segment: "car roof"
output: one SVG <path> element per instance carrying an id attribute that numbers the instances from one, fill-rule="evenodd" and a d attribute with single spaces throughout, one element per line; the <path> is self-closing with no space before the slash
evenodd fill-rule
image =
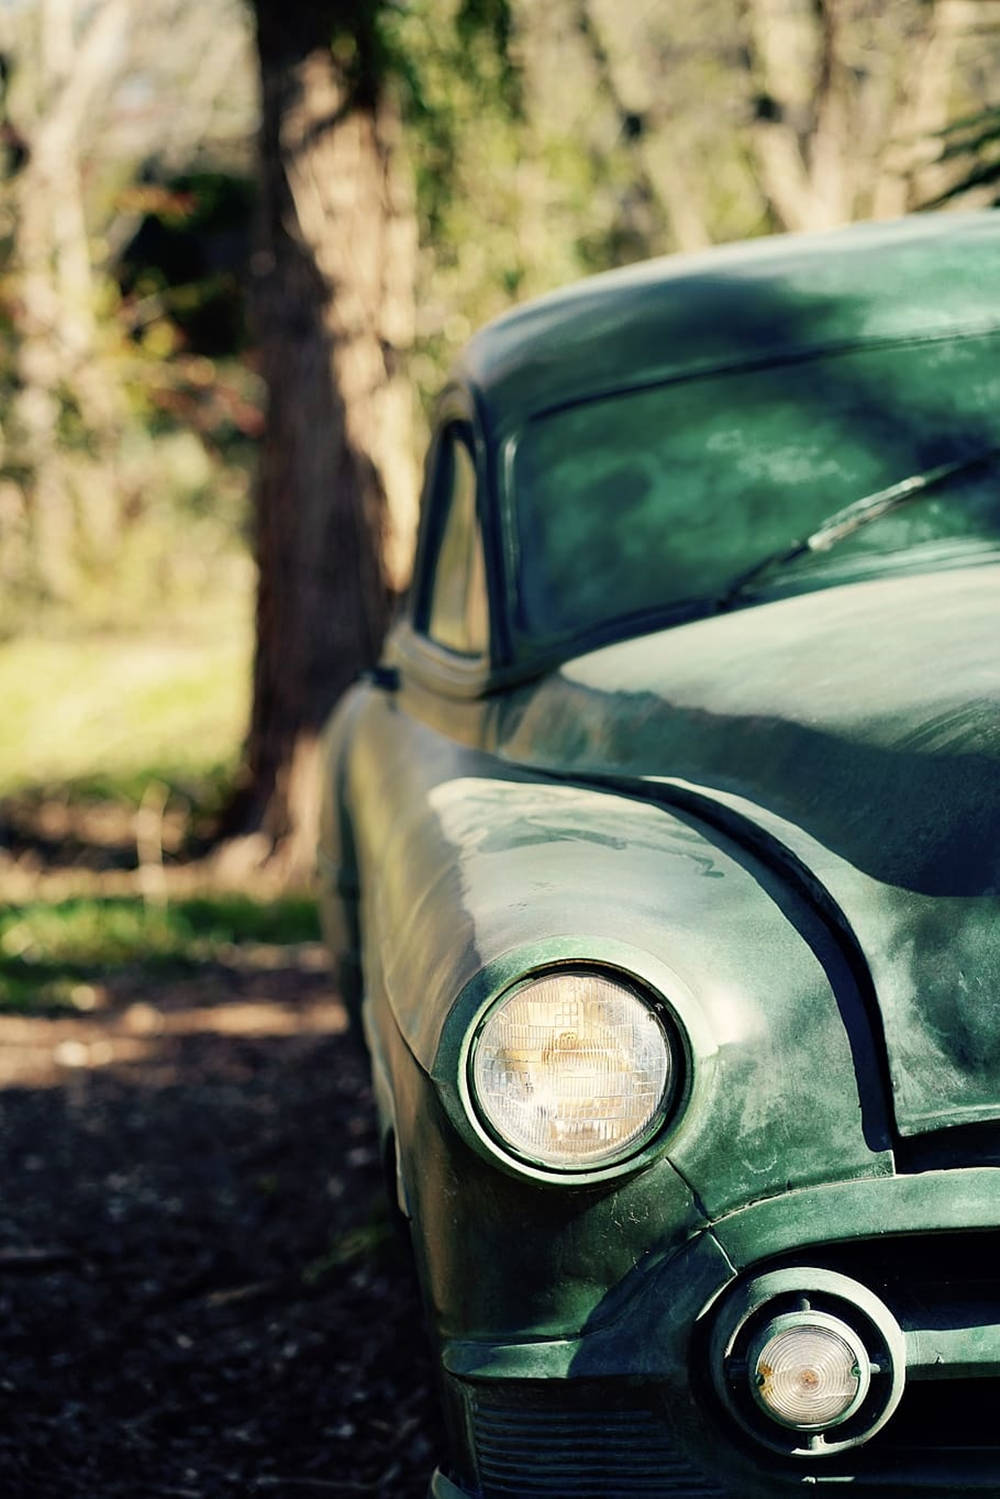
<path id="1" fill-rule="evenodd" d="M 486 426 L 497 438 L 540 412 L 614 391 L 731 368 L 777 363 L 861 344 L 939 338 L 1000 327 L 1000 211 L 943 212 L 813 234 L 764 237 L 691 255 L 674 255 L 595 276 L 516 308 L 487 326 L 470 341 L 456 369 L 455 380 L 473 389 Z"/>

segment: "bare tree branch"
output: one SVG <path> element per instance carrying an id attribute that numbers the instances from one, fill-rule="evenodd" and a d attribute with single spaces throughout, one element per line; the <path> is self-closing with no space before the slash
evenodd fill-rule
<path id="1" fill-rule="evenodd" d="M 678 249 L 691 251 L 703 248 L 711 243 L 711 237 L 695 193 L 681 165 L 682 154 L 679 145 L 671 154 L 671 170 L 657 174 L 651 166 L 647 149 L 647 133 L 643 121 L 628 105 L 617 79 L 614 61 L 586 0 L 575 0 L 575 23 L 593 64 L 599 91 L 614 109 L 621 126 L 621 148 L 628 153 L 638 193 L 653 212 L 652 236 L 656 234 L 657 221 L 667 227 Z"/>

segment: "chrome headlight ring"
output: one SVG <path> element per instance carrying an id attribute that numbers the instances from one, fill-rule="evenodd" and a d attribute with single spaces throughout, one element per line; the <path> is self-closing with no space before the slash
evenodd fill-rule
<path id="1" fill-rule="evenodd" d="M 556 1173 L 599 1171 L 634 1157 L 659 1133 L 683 1085 L 686 1058 L 673 1021 L 660 999 L 627 976 L 600 965 L 567 964 L 530 974 L 501 992 L 478 1019 L 468 1052 L 466 1086 L 473 1122 L 505 1151 L 533 1167 Z"/>

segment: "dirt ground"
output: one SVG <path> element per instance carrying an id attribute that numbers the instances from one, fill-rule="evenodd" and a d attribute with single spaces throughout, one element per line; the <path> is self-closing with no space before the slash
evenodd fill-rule
<path id="1" fill-rule="evenodd" d="M 335 1495 L 423 1497 L 439 1439 L 420 1316 L 407 1262 L 385 1218 L 367 1077 L 312 943 L 296 950 L 277 949 L 239 970 L 219 965 L 179 982 L 157 984 L 125 974 L 81 1018 L 0 1017 L 0 1130 L 6 1167 L 0 1221 L 0 1492 L 4 1499 L 136 1499 Z"/>

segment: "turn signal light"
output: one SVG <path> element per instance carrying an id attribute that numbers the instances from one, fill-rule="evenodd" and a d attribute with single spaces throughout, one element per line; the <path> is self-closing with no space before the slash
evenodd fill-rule
<path id="1" fill-rule="evenodd" d="M 846 1324 L 816 1312 L 790 1314 L 770 1322 L 753 1342 L 748 1363 L 751 1392 L 763 1412 L 786 1427 L 808 1431 L 821 1431 L 845 1421 L 864 1399 L 870 1380 L 869 1359 L 860 1341 Z"/>

